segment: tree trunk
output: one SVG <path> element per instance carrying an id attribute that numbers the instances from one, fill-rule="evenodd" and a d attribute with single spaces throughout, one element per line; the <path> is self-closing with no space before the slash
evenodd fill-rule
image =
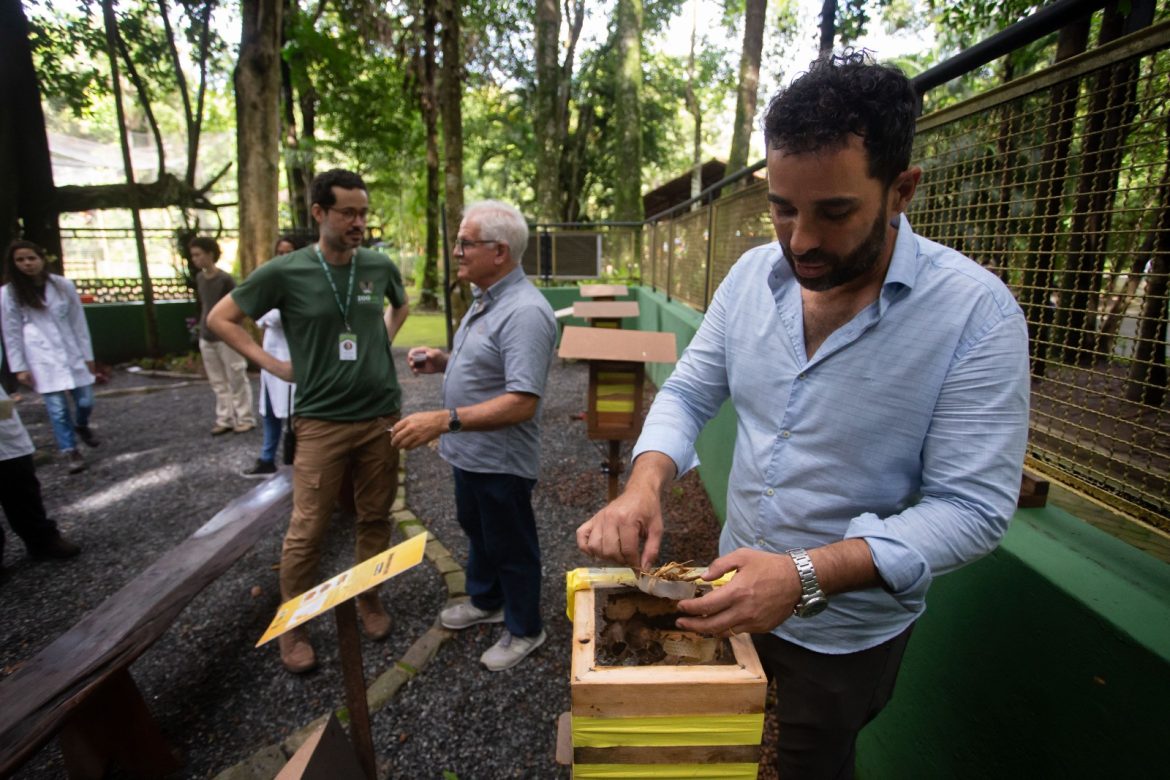
<path id="1" fill-rule="evenodd" d="M 838 5 L 838 0 L 823 0 L 821 18 L 819 29 L 819 39 L 818 52 L 822 57 L 832 53 L 836 34 L 836 17 Z"/>
<path id="2" fill-rule="evenodd" d="M 1061 349 L 1064 362 L 1087 365 L 1097 357 L 1097 309 L 1104 271 L 1114 198 L 1118 182 L 1121 159 L 1136 111 L 1138 60 L 1130 59 L 1098 72 L 1093 84 L 1081 154 L 1082 168 L 1069 237 L 1069 247 L 1062 286 L 1062 303 L 1053 340 Z M 1152 20 L 1152 7 L 1147 7 L 1150 19 L 1132 13 L 1126 20 L 1115 3 L 1106 8 L 1099 33 L 1098 47 L 1147 24 Z"/>
<path id="3" fill-rule="evenodd" d="M 279 118 L 280 78 L 281 0 L 241 0 L 242 31 L 239 58 L 234 76 L 236 98 L 239 200 L 239 260 L 241 275 L 246 278 L 260 263 L 269 258 L 279 227 L 278 217 L 279 169 L 281 143 Z"/>
<path id="4" fill-rule="evenodd" d="M 641 122 L 640 101 L 642 74 L 641 56 L 642 0 L 618 0 L 617 10 L 618 61 L 615 82 L 615 95 L 616 163 L 617 179 L 614 183 L 614 216 L 617 221 L 641 221 L 644 217 L 641 188 Z"/>
<path id="5" fill-rule="evenodd" d="M 536 76 L 534 108 L 534 128 L 537 149 L 535 190 L 538 221 L 549 222 L 557 220 L 560 199 L 559 184 L 560 173 L 557 118 L 562 74 L 559 64 L 560 5 L 558 0 L 536 0 L 535 19 L 535 58 Z"/>
<path id="6" fill-rule="evenodd" d="M 441 0 L 440 9 L 442 63 L 441 80 L 441 108 L 444 148 L 444 197 L 447 238 L 441 252 L 448 253 L 461 221 L 464 206 L 462 109 L 463 65 L 460 39 L 462 22 L 460 0 Z M 454 322 L 460 321 L 471 301 L 469 284 L 461 283 L 452 293 L 449 319 Z"/>
<path id="7" fill-rule="evenodd" d="M 147 350 L 149 355 L 157 356 L 161 353 L 156 313 L 154 308 L 153 291 L 148 265 L 140 210 L 136 201 L 135 181 L 118 66 L 118 34 L 114 8 L 114 0 L 102 0 L 102 6 L 111 83 L 118 122 L 121 151 L 131 201 L 130 205 L 143 292 Z"/>
<path id="8" fill-rule="evenodd" d="M 1127 400 L 1160 408 L 1165 401 L 1168 381 L 1168 374 L 1165 356 L 1167 340 L 1167 306 L 1170 283 L 1170 119 L 1165 122 L 1167 161 L 1159 191 L 1159 214 L 1148 242 L 1151 248 L 1149 269 L 1146 275 L 1146 288 L 1133 359 L 1130 364 L 1126 395 Z"/>
<path id="9" fill-rule="evenodd" d="M 0 249 L 17 236 L 39 243 L 52 257 L 61 258 L 62 252 L 50 156 L 37 79 L 28 39 L 28 25 L 20 0 L 0 0 L 0 104 L 4 107 L 0 114 L 0 181 L 5 182 L 0 192 Z"/>
<path id="10" fill-rule="evenodd" d="M 563 215 L 566 222 L 579 222 L 581 209 L 580 194 L 584 191 L 587 163 L 587 147 L 596 122 L 596 107 L 587 99 L 578 106 L 576 130 L 566 144 L 566 150 L 563 163 L 563 180 L 566 200 Z"/>
<path id="11" fill-rule="evenodd" d="M 739 80 L 732 142 L 726 171 L 730 174 L 747 166 L 756 111 L 763 36 L 765 26 L 767 0 L 746 0 L 744 36 L 739 69 Z"/>
<path id="12" fill-rule="evenodd" d="M 701 147 L 702 131 L 702 117 L 696 87 L 695 55 L 697 32 L 697 7 L 692 6 L 692 28 L 688 61 L 688 74 L 686 86 L 686 104 L 688 112 L 692 115 L 693 125 L 692 150 L 692 168 L 690 192 L 690 197 L 695 199 L 702 191 L 702 151 Z M 693 211 L 700 204 L 696 203 L 692 207 Z"/>
<path id="13" fill-rule="evenodd" d="M 296 112 L 297 102 L 292 70 L 289 60 L 281 57 L 281 97 L 283 125 L 282 129 L 285 173 L 287 185 L 291 227 L 298 231 L 306 231 L 313 226 L 309 189 L 312 174 L 306 168 L 305 163 L 309 153 L 303 147 L 298 136 Z M 295 0 L 283 0 L 282 47 L 288 40 L 288 29 L 297 11 Z"/>
<path id="14" fill-rule="evenodd" d="M 435 35 L 437 19 L 436 0 L 425 0 L 424 5 L 422 56 L 419 63 L 420 106 L 425 128 L 426 167 L 425 244 L 424 270 L 419 297 L 419 308 L 435 311 L 438 307 L 438 294 L 439 172 L 439 158 L 437 132 L 438 109 L 436 101 Z"/>
<path id="15" fill-rule="evenodd" d="M 1020 299 L 1028 325 L 1033 374 L 1041 378 L 1046 371 L 1052 313 L 1049 297 L 1052 281 L 1056 239 L 1059 227 L 1062 196 L 1078 96 L 1079 78 L 1073 78 L 1053 88 L 1036 189 L 1036 214 L 1028 252 L 1033 262 L 1024 271 L 1020 288 Z M 1088 40 L 1090 20 L 1085 17 L 1062 29 L 1059 33 L 1055 61 L 1060 62 L 1084 51 Z"/>
<path id="16" fill-rule="evenodd" d="M 1016 222 L 1011 215 L 1011 205 L 1016 184 L 1015 175 L 1019 162 L 1016 147 L 1021 126 L 1021 120 L 1018 109 L 1011 102 L 1001 104 L 998 110 L 1002 112 L 997 139 L 999 199 L 993 210 L 992 232 L 994 236 L 992 262 L 994 271 L 1006 284 L 1011 282 L 1012 243 L 1016 234 Z M 1015 77 L 1011 57 L 1004 57 L 1001 82 L 1007 84 Z"/>

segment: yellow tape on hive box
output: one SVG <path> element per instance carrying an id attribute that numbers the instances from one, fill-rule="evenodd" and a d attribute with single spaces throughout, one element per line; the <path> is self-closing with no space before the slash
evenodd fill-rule
<path id="1" fill-rule="evenodd" d="M 619 778 L 627 778 L 636 780 L 644 778 L 658 778 L 714 780 L 755 780 L 758 775 L 758 763 L 741 763 L 673 764 L 598 764 L 574 763 L 572 768 L 574 780 L 615 780 Z"/>
<path id="2" fill-rule="evenodd" d="M 609 567 L 595 568 L 591 567 L 574 569 L 566 573 L 566 593 L 567 605 L 566 614 L 571 622 L 574 616 L 574 594 L 580 590 L 599 588 L 609 588 L 624 585 L 635 587 L 637 581 L 633 569 L 626 567 Z M 727 584 L 733 577 L 736 572 L 731 571 L 711 583 L 714 587 Z"/>
<path id="3" fill-rule="evenodd" d="M 577 591 L 602 587 L 616 587 L 620 585 L 636 586 L 636 579 L 633 570 L 627 567 L 615 567 L 611 568 L 577 568 L 566 573 L 567 614 L 569 621 L 573 621 L 574 595 Z"/>
<path id="4" fill-rule="evenodd" d="M 572 743 L 574 747 L 659 747 L 704 745 L 716 746 L 739 745 L 757 745 L 761 743 L 764 718 L 763 713 L 714 716 L 705 715 L 604 718 L 584 716 L 573 716 L 571 725 Z"/>

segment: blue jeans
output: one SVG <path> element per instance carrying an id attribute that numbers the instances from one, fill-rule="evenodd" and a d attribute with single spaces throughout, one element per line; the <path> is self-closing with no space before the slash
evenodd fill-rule
<path id="1" fill-rule="evenodd" d="M 75 450 L 77 446 L 74 426 L 87 427 L 94 403 L 94 386 L 91 384 L 69 390 L 46 393 L 42 395 L 59 449 L 63 452 Z M 76 409 L 76 423 L 72 418 L 66 394 L 72 395 Z"/>
<path id="2" fill-rule="evenodd" d="M 283 419 L 275 416 L 269 399 L 262 420 L 263 439 L 260 460 L 268 462 L 274 462 L 279 444 L 281 440 Z"/>
<path id="3" fill-rule="evenodd" d="M 538 635 L 542 628 L 540 611 L 541 569 L 539 543 L 530 497 L 537 481 L 513 475 L 476 473 L 454 468 L 455 495 L 457 520 L 469 538 L 469 555 L 466 570 L 466 589 L 474 606 L 491 611 L 503 606 L 506 627 L 513 636 L 528 637 Z"/>

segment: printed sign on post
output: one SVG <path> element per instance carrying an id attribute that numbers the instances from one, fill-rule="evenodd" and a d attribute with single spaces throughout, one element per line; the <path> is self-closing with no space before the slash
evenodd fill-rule
<path id="1" fill-rule="evenodd" d="M 418 564 L 423 559 L 427 534 L 421 533 L 384 552 L 370 558 L 282 604 L 267 630 L 257 643 L 257 647 L 345 601 Z"/>

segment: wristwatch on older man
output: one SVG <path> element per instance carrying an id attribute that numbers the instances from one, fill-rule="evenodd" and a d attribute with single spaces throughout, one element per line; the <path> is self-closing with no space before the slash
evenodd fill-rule
<path id="1" fill-rule="evenodd" d="M 815 567 L 807 551 L 802 548 L 794 548 L 786 551 L 794 562 L 801 586 L 802 591 L 801 596 L 794 606 L 793 613 L 796 617 L 807 618 L 812 617 L 824 611 L 828 605 L 828 600 L 821 588 L 817 579 Z"/>
<path id="2" fill-rule="evenodd" d="M 458 415 L 456 408 L 453 407 L 448 410 L 449 414 L 448 431 L 453 433 L 462 430 L 462 423 Z"/>

